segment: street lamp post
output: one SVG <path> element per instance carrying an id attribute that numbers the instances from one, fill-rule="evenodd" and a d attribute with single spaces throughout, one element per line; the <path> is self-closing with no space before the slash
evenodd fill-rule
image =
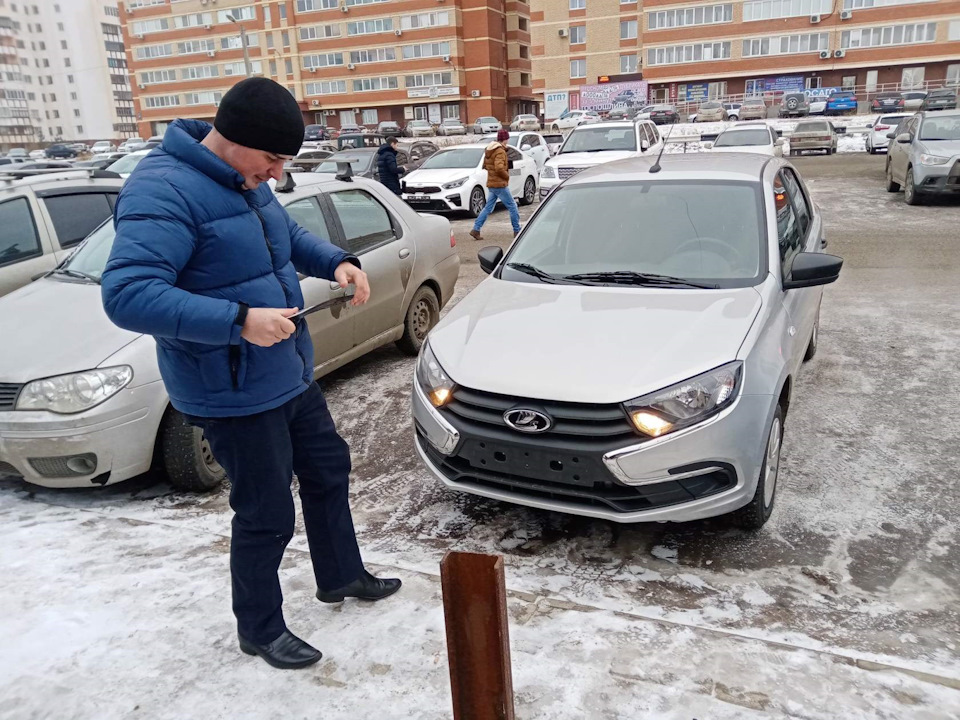
<path id="1" fill-rule="evenodd" d="M 227 15 L 229 21 L 238 25 L 239 26 L 240 38 L 242 47 L 245 72 L 246 77 L 251 77 L 251 67 L 245 29 L 242 22 L 238 21 L 232 14 Z"/>

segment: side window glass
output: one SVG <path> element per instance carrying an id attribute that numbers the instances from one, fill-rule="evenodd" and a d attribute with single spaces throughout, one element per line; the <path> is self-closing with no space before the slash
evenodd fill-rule
<path id="1" fill-rule="evenodd" d="M 788 192 L 793 202 L 795 210 L 797 214 L 800 225 L 801 233 L 805 236 L 809 228 L 811 222 L 812 214 L 809 204 L 793 171 L 789 169 L 784 169 L 783 174 Z"/>
<path id="2" fill-rule="evenodd" d="M 644 123 L 650 133 L 652 137 L 655 144 L 660 141 L 660 136 L 656 126 L 648 123 Z"/>
<path id="3" fill-rule="evenodd" d="M 285 209 L 290 216 L 299 226 L 323 240 L 330 241 L 330 235 L 321 209 L 315 197 L 310 197 L 299 200 L 286 206 Z"/>
<path id="4" fill-rule="evenodd" d="M 398 151 L 396 159 L 397 166 L 403 166 L 409 162 L 407 155 L 403 151 Z M 415 151 L 411 151 L 411 155 L 412 157 Z"/>
<path id="5" fill-rule="evenodd" d="M 416 161 L 420 159 L 422 155 L 422 149 L 418 146 L 414 146 L 410 151 L 410 161 Z"/>
<path id="6" fill-rule="evenodd" d="M 511 146 L 507 148 L 508 160 L 513 161 L 518 161 L 523 159 L 523 155 L 516 149 Z"/>
<path id="7" fill-rule="evenodd" d="M 359 190 L 348 190 L 333 193 L 329 196 L 341 222 L 347 247 L 349 251 L 357 255 L 390 240 L 395 236 L 388 212 L 379 202 L 366 192 Z"/>
<path id="8" fill-rule="evenodd" d="M 0 228 L 4 228 L 0 235 L 0 266 L 11 264 L 33 257 L 41 256 L 42 250 L 33 217 L 27 198 L 19 197 L 0 204 Z"/>
<path id="9" fill-rule="evenodd" d="M 81 193 L 69 195 L 61 195 L 41 198 L 52 220 L 60 247 L 69 248 L 80 242 L 112 214 L 112 209 L 105 193 Z"/>
<path id="10" fill-rule="evenodd" d="M 788 195 L 782 176 L 779 172 L 774 181 L 774 194 L 778 235 L 778 240 L 783 280 L 789 278 L 794 257 L 802 250 L 802 234 L 798 220 Z"/>

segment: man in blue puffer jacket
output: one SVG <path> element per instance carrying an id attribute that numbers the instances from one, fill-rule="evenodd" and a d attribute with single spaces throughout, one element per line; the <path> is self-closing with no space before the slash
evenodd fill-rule
<path id="1" fill-rule="evenodd" d="M 400 580 L 375 578 L 363 568 L 348 503 L 349 449 L 336 430 L 319 387 L 313 381 L 313 347 L 305 322 L 287 319 L 304 303 L 296 272 L 355 285 L 354 305 L 367 302 L 370 287 L 357 259 L 298 226 L 276 200 L 266 181 L 281 178 L 283 162 L 298 153 L 305 130 L 298 105 L 286 89 L 265 77 L 240 81 L 222 98 L 214 124 L 179 119 L 169 126 L 162 144 L 140 163 L 121 191 L 115 210 L 116 239 L 101 283 L 105 311 L 118 326 L 155 337 L 160 370 L 173 406 L 202 431 L 231 481 L 230 504 L 234 511 L 231 551 L 232 594 L 241 650 L 280 668 L 302 667 L 317 662 L 322 654 L 285 628 L 277 569 L 294 529 L 295 511 L 290 485 L 294 472 L 298 477 L 305 526 L 321 601 L 338 602 L 349 596 L 377 600 L 399 590 Z"/>

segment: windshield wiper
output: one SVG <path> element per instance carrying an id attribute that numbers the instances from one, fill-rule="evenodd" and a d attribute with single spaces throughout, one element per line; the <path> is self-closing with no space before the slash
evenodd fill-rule
<path id="1" fill-rule="evenodd" d="M 100 278 L 94 276 L 86 273 L 68 268 L 58 268 L 53 270 L 51 274 L 64 275 L 75 278 L 86 280 L 99 285 L 101 281 Z"/>
<path id="2" fill-rule="evenodd" d="M 561 279 L 555 276 L 527 263 L 508 263 L 504 266 L 535 277 L 546 283 L 556 283 Z"/>
<path id="3" fill-rule="evenodd" d="M 718 289 L 719 285 L 702 283 L 681 278 L 671 276 L 631 271 L 611 271 L 603 272 L 584 273 L 560 276 L 566 280 L 576 280 L 592 282 L 608 282 L 642 286 L 680 286 L 705 289 Z"/>

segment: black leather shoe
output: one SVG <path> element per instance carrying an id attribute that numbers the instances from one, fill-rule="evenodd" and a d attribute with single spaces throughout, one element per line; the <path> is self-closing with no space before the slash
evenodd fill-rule
<path id="1" fill-rule="evenodd" d="M 335 603 L 343 601 L 347 597 L 373 601 L 381 599 L 393 594 L 401 587 L 401 579 L 384 579 L 376 578 L 364 569 L 358 579 L 347 585 L 334 591 L 326 592 L 318 589 L 317 598 L 323 603 Z"/>
<path id="2" fill-rule="evenodd" d="M 259 645 L 246 640 L 242 636 L 238 636 L 240 648 L 243 652 L 249 655 L 258 655 L 273 667 L 284 669 L 294 669 L 309 666 L 319 661 L 322 657 L 322 653 L 287 630 L 271 643 L 264 645 Z"/>

